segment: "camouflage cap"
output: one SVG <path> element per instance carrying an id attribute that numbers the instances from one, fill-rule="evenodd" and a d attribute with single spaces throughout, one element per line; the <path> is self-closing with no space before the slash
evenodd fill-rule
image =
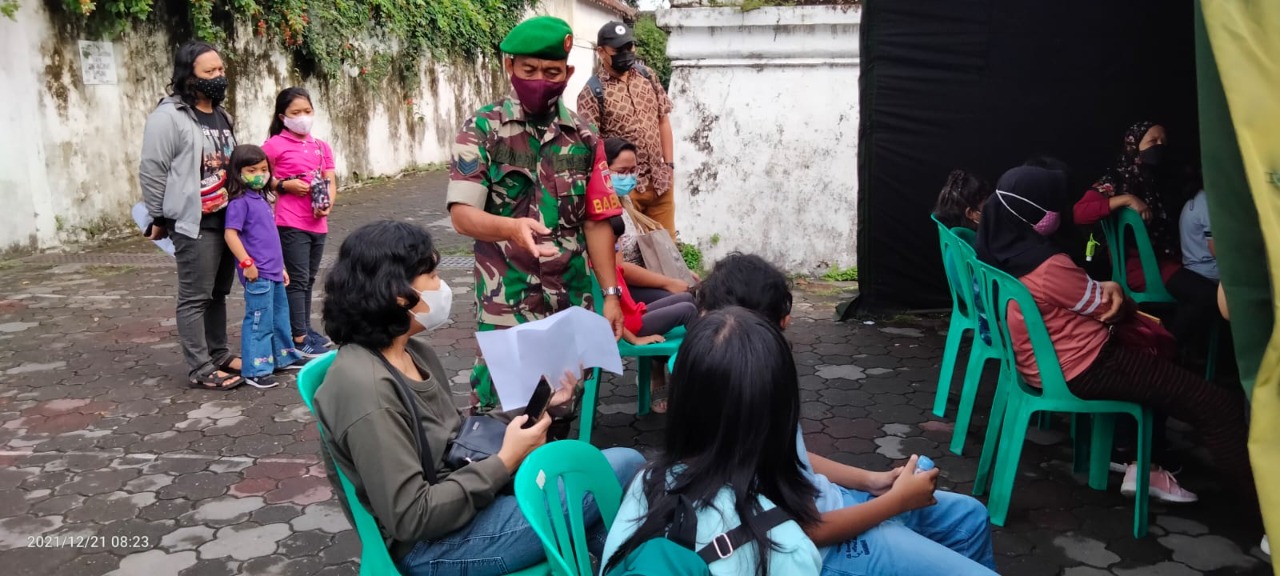
<path id="1" fill-rule="evenodd" d="M 513 56 L 528 56 L 551 60 L 566 60 L 573 43 L 572 27 L 562 19 L 550 16 L 537 16 L 524 21 L 512 29 L 500 44 L 500 51 Z"/>

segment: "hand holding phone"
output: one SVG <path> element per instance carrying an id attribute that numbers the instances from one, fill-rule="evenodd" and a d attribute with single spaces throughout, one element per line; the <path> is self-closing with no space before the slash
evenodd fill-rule
<path id="1" fill-rule="evenodd" d="M 552 393 L 551 388 L 546 378 L 542 377 L 525 409 L 524 414 L 529 418 L 522 426 L 522 428 L 530 428 L 541 420 L 548 406 Z"/>

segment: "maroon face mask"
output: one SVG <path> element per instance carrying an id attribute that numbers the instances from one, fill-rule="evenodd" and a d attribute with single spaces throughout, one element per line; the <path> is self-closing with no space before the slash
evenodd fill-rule
<path id="1" fill-rule="evenodd" d="M 552 109 L 567 87 L 567 82 L 555 82 L 544 80 L 536 80 L 522 79 L 512 74 L 511 81 L 517 96 L 526 112 L 536 115 L 541 115 Z"/>

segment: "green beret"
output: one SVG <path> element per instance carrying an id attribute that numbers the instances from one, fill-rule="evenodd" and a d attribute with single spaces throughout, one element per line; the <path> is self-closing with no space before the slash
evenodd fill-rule
<path id="1" fill-rule="evenodd" d="M 566 60 L 573 43 L 572 27 L 562 19 L 550 16 L 537 16 L 524 21 L 512 29 L 500 44 L 500 51 L 513 56 L 528 56 L 550 60 Z"/>

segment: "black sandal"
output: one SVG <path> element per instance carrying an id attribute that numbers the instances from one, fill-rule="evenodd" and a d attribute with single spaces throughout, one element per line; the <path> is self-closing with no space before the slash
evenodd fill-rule
<path id="1" fill-rule="evenodd" d="M 218 370 L 217 370 L 191 378 L 188 383 L 189 387 L 194 389 L 217 390 L 230 390 L 238 387 L 245 383 L 244 378 L 238 375 L 228 374 L 220 374 Z"/>
<path id="2" fill-rule="evenodd" d="M 217 364 L 217 369 L 228 374 L 236 375 L 240 375 L 243 367 L 243 360 L 239 357 L 233 354 L 226 357 L 226 358 Z M 237 360 L 241 360 L 241 368 L 238 369 L 230 365 Z"/>

